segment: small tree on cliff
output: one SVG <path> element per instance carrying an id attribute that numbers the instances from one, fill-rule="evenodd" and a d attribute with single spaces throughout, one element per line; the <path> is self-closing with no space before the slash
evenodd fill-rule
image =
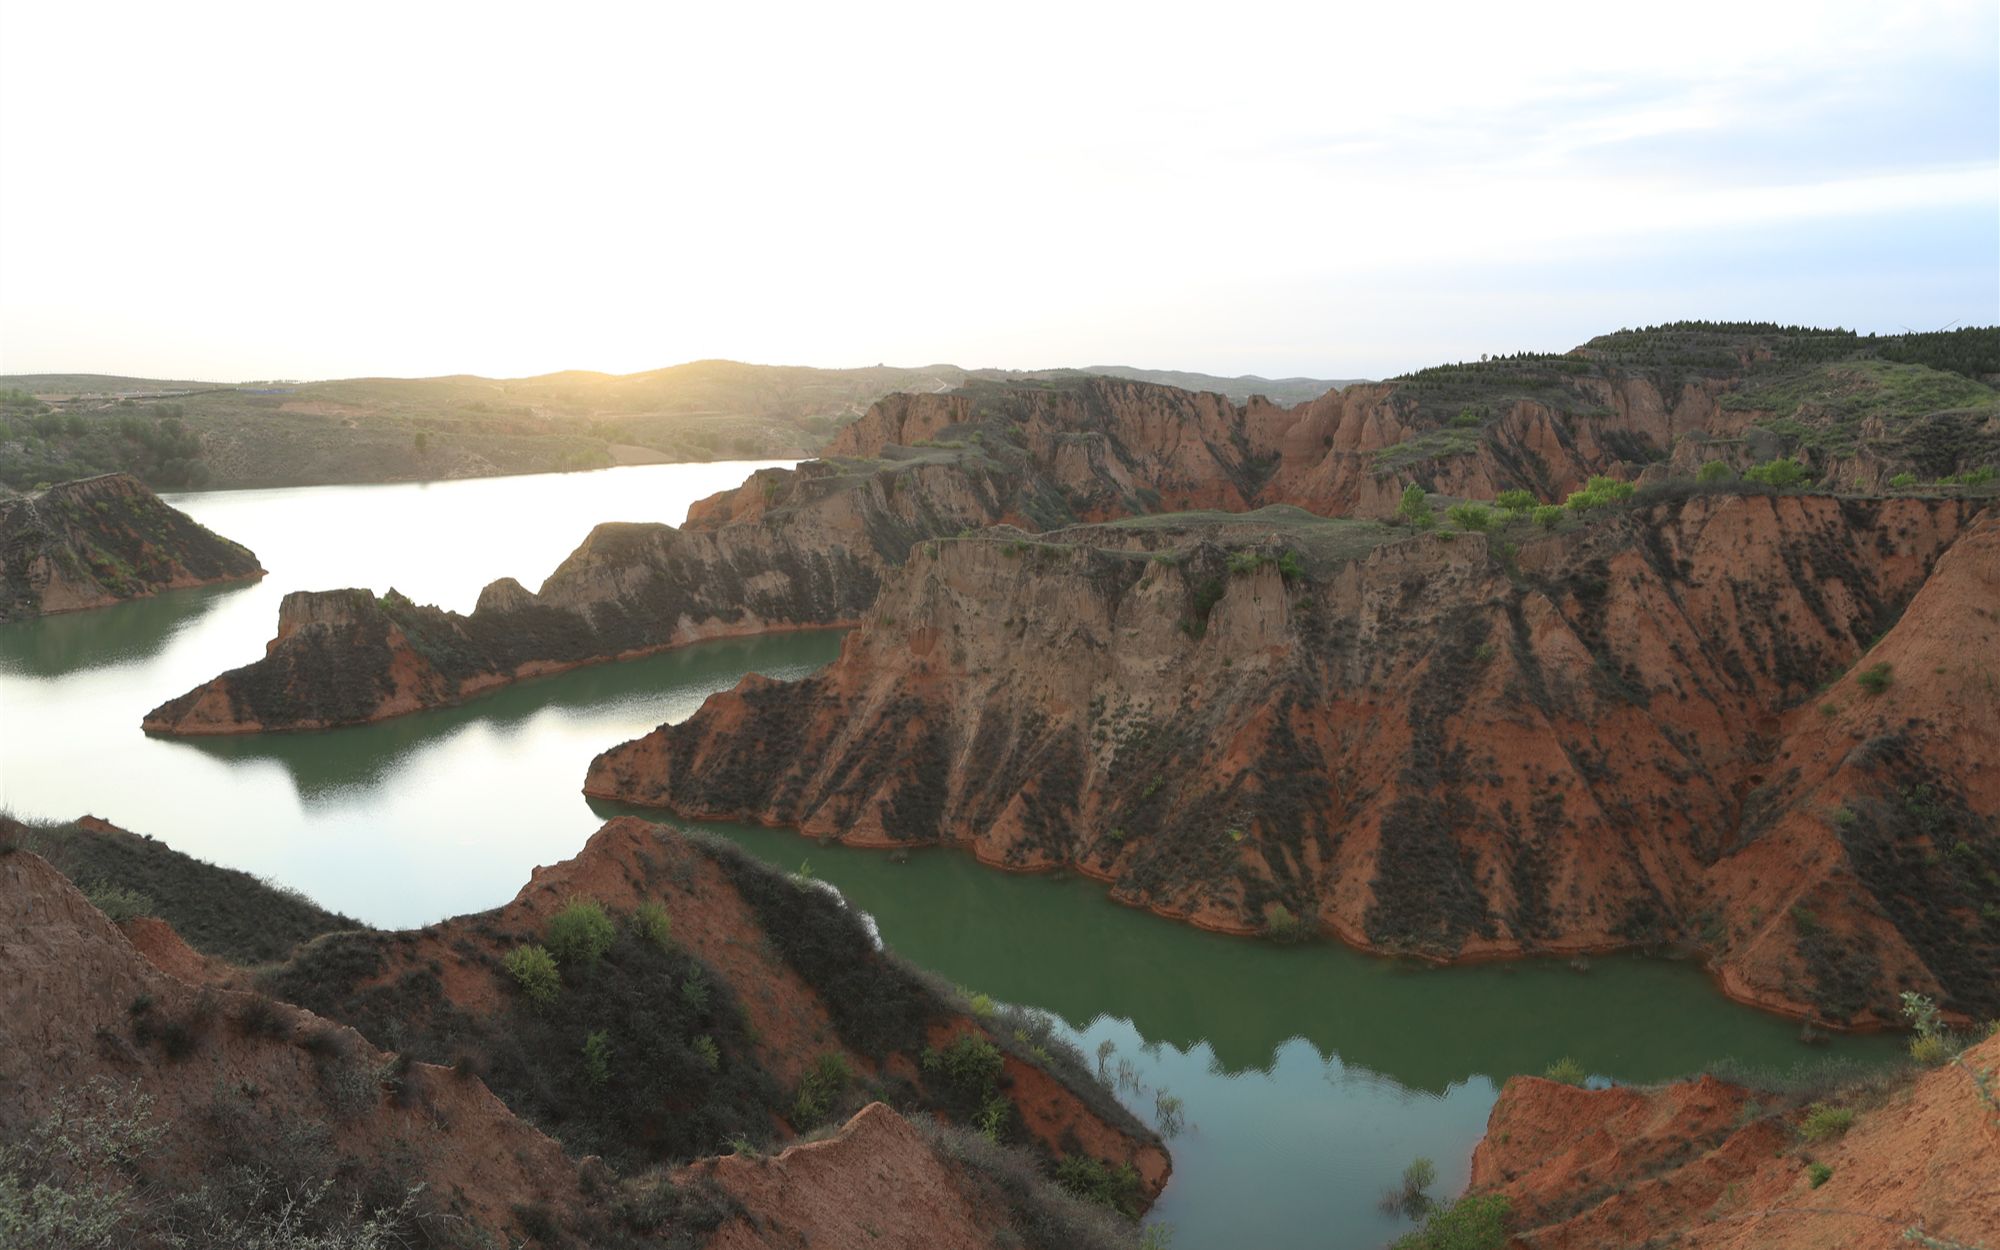
<path id="1" fill-rule="evenodd" d="M 1421 486 L 1411 483 L 1404 491 L 1396 513 L 1399 519 L 1418 528 L 1429 528 L 1435 524 L 1434 514 L 1428 502 L 1426 493 Z"/>

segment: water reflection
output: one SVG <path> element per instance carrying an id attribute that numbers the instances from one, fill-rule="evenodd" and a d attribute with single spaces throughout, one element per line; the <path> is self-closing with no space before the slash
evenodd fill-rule
<path id="1" fill-rule="evenodd" d="M 10 624 L 0 629 L 0 673 L 35 679 L 59 678 L 78 670 L 144 664 L 159 655 L 177 638 L 231 598 L 254 590 L 252 583 L 230 584 L 174 590 L 109 608 L 58 614 Z"/>
<path id="2" fill-rule="evenodd" d="M 633 661 L 588 666 L 503 687 L 453 707 L 434 709 L 369 725 L 310 732 L 187 738 L 158 737 L 155 741 L 170 748 L 190 750 L 223 762 L 276 764 L 290 780 L 299 799 L 310 808 L 386 787 L 398 775 L 422 776 L 440 754 L 465 733 L 475 731 L 505 744 L 538 720 L 601 723 L 609 716 L 636 732 L 688 715 L 710 691 L 727 688 L 751 670 L 778 676 L 801 676 L 837 653 L 842 631 L 812 631 L 790 636 L 797 644 L 774 648 L 772 640 L 726 639 Z M 633 715 L 655 717 L 650 723 L 633 725 Z M 570 788 L 582 785 L 579 771 Z"/>

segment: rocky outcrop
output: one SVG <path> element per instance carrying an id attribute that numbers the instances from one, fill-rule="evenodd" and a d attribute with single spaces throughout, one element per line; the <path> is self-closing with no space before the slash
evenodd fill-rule
<path id="1" fill-rule="evenodd" d="M 1572 533 L 1421 534 L 1279 508 L 1223 519 L 1145 518 L 1030 537 L 1001 531 L 929 544 L 886 583 L 874 612 L 822 674 L 788 684 L 751 676 L 683 722 L 601 754 L 588 770 L 585 792 L 702 818 L 751 819 L 869 846 L 954 841 L 993 865 L 1029 870 L 1068 864 L 1111 883 L 1114 897 L 1216 930 L 1286 933 L 1303 924 L 1367 948 L 1454 958 L 1675 945 L 1702 950 L 1737 998 L 1842 1025 L 1893 1016 L 1898 988 L 1926 989 L 1965 1015 L 2000 1011 L 2000 836 L 1996 836 L 1994 669 L 2000 524 L 1965 502 L 1698 493 L 1604 516 Z"/>
<path id="2" fill-rule="evenodd" d="M 455 702 L 519 678 L 651 653 L 696 641 L 850 622 L 864 611 L 875 589 L 874 559 L 838 544 L 797 541 L 783 526 L 738 526 L 716 533 L 651 524 L 600 524 L 534 594 L 509 578 L 488 585 L 469 616 L 414 604 L 392 590 L 380 598 L 365 590 L 293 592 L 281 604 L 278 634 L 260 661 L 229 672 L 151 711 L 142 722 L 150 733 L 195 735 L 324 728 L 372 721 Z"/>
<path id="3" fill-rule="evenodd" d="M 0 860 L 0 1135 L 24 1141 L 52 1115 L 107 1112 L 146 1141 L 143 1156 L 117 1159 L 129 1245 L 162 1219 L 185 1229 L 196 1182 L 205 1220 L 255 1221 L 257 1197 L 329 1191 L 299 1218 L 341 1225 L 381 1209 L 403 1236 L 448 1225 L 507 1243 L 695 1246 L 846 1244 L 859 1229 L 883 1246 L 1130 1246 L 1136 1229 L 1055 1189 L 1034 1161 L 1079 1155 L 1119 1178 L 1134 1214 L 1157 1195 L 1169 1172 L 1164 1148 L 1103 1090 L 1082 1091 L 1083 1062 L 1030 1051 L 1050 1042 L 971 1015 L 872 944 L 859 920 L 823 887 L 791 881 L 741 855 L 630 819 L 606 825 L 576 859 L 540 871 L 511 905 L 410 933 L 327 933 L 255 976 L 191 949 L 158 919 L 130 919 L 120 932 L 43 859 L 6 841 Z M 617 919 L 596 962 L 549 936 L 552 916 L 586 898 Z M 527 998 L 500 957 L 542 939 L 563 953 L 552 1004 Z M 0 1169 L 100 1194 L 105 1176 L 0 1153 Z M 961 1129 L 916 1129 L 879 1097 L 952 1121 L 978 1108 L 999 1145 Z M 753 1148 L 819 1126 L 832 1135 L 770 1157 Z M 964 1035 L 993 1054 L 991 1074 L 950 1042 Z M 663 907 L 643 933 L 630 926 L 640 903 Z M 987 1173 L 996 1160 L 1019 1171 L 1010 1188 Z M 1049 1228 L 1083 1230 L 1051 1244 Z M 975 1161 L 951 1134 L 978 1143 Z M 967 1088 L 971 1067 L 990 1082 Z"/>
<path id="4" fill-rule="evenodd" d="M 169 589 L 254 579 L 264 574 L 252 552 L 214 533 L 165 503 L 135 478 L 125 474 L 110 474 L 58 484 L 35 494 L 0 499 L 0 622 L 103 606 Z"/>
<path id="5" fill-rule="evenodd" d="M 320 938 L 263 979 L 267 991 L 353 1025 L 371 1037 L 397 1037 L 404 1052 L 442 1062 L 469 1055 L 505 1096 L 546 1097 L 547 1075 L 520 1063 L 521 1038 L 549 1023 L 518 991 L 501 964 L 510 950 L 539 941 L 553 916 L 576 899 L 590 899 L 621 918 L 647 902 L 666 908 L 673 944 L 666 956 L 639 943 L 613 950 L 634 993 L 663 981 L 670 1020 L 654 1019 L 623 999 L 626 986 L 594 983 L 563 994 L 562 1009 L 575 1047 L 600 1026 L 632 1067 L 671 1073 L 692 1030 L 716 1047 L 712 1069 L 737 1083 L 733 1099 L 670 1081 L 667 1093 L 684 1108 L 684 1124 L 648 1127 L 647 1108 L 614 1133 L 594 1116 L 551 1104 L 539 1115 L 569 1119 L 565 1140 L 597 1138 L 599 1152 L 645 1154 L 650 1134 L 660 1148 L 684 1140 L 711 1150 L 738 1135 L 761 1140 L 776 1122 L 804 1131 L 841 1103 L 870 1093 L 945 1116 L 967 1117 L 982 1105 L 925 1059 L 965 1033 L 994 1046 L 995 1085 L 974 1092 L 1008 1098 L 1008 1135 L 1053 1158 L 1084 1149 L 1110 1168 L 1129 1167 L 1143 1199 L 1157 1194 L 1170 1169 L 1164 1149 L 1057 1043 L 1038 1037 L 1045 1061 L 1009 1031 L 987 1026 L 874 943 L 859 919 L 826 887 L 792 881 L 725 843 L 691 839 L 629 816 L 604 825 L 574 859 L 539 871 L 513 902 L 492 912 L 450 920 L 415 933 L 349 933 Z M 830 1054 L 853 1076 L 814 1117 L 803 1118 L 794 1093 Z M 671 1002 L 690 978 L 710 988 L 699 1005 Z M 1072 1061 L 1058 1076 L 1044 1069 L 1059 1053 Z"/>
<path id="6" fill-rule="evenodd" d="M 1514 1078 L 1503 1089 L 1472 1162 L 1472 1189 L 1508 1198 L 1511 1245 L 1546 1250 L 1669 1244 L 1707 1250 L 1855 1250 L 1897 1244 L 1976 1246 L 2000 1228 L 2000 1102 L 1994 1097 L 2000 1038 L 1986 1040 L 1944 1066 L 1880 1085 L 1828 1090 L 1818 1097 L 1823 1107 L 1853 1115 L 1849 1128 L 1805 1134 L 1806 1100 L 1761 1093 L 1711 1077 L 1654 1088 L 1583 1089 L 1531 1077 Z"/>
<path id="7" fill-rule="evenodd" d="M 1661 477 L 1715 460 L 1742 467 L 1795 448 L 1830 478 L 1879 489 L 1893 468 L 1919 462 L 1970 467 L 1989 445 L 2000 449 L 2000 394 L 1972 379 L 1903 365 L 1947 386 L 1897 390 L 1875 375 L 1839 382 L 1844 403 L 1877 422 L 1864 430 L 1852 412 L 1774 406 L 1791 394 L 1761 374 L 1788 338 L 1728 333 L 1723 367 L 1698 351 L 1668 368 L 1604 339 L 1570 354 L 1431 369 L 1392 382 L 1353 385 L 1290 408 L 1111 377 L 1072 376 L 1042 381 L 974 382 L 954 392 L 889 395 L 836 435 L 825 460 L 768 471 L 692 507 L 686 526 L 602 526 L 556 575 L 534 596 L 510 580 L 494 584 L 469 618 L 347 592 L 323 610 L 334 627 L 309 637 L 286 622 L 313 619 L 317 605 L 290 604 L 268 657 L 160 707 L 144 723 L 159 734 L 229 733 L 358 723 L 453 701 L 518 677 L 730 634 L 851 623 L 865 615 L 882 580 L 917 544 L 1000 523 L 1031 531 L 1192 509 L 1239 513 L 1281 503 L 1324 516 L 1390 517 L 1408 485 L 1459 498 L 1487 498 L 1514 488 L 1559 501 L 1594 475 Z M 1921 396 L 1943 394 L 1972 403 L 1970 411 L 1918 420 Z"/>

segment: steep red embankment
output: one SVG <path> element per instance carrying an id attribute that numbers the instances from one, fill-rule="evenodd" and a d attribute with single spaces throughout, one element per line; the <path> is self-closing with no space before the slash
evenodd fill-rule
<path id="1" fill-rule="evenodd" d="M 596 1159 L 574 1157 L 496 1096 L 465 1061 L 438 1066 L 375 1047 L 357 1030 L 249 989 L 250 975 L 192 951 L 165 923 L 143 917 L 115 927 L 38 855 L 0 851 L 0 1134 L 13 1138 L 75 1098 L 163 1136 L 120 1167 L 116 1184 L 130 1195 L 122 1229 L 136 1246 L 163 1220 L 191 1228 L 183 1203 L 197 1182 L 214 1190 L 200 1218 L 258 1218 L 253 1177 L 296 1197 L 331 1182 L 331 1200 L 310 1217 L 352 1223 L 354 1204 L 393 1207 L 421 1185 L 403 1230 L 447 1228 L 522 1244 L 867 1245 L 979 1249 L 1023 1245 L 1018 1212 L 966 1159 L 926 1138 L 887 1105 L 868 1103 L 824 1139 L 768 1157 L 741 1154 L 682 1163 L 664 1186 L 657 1174 L 617 1175 Z M 761 1060 L 783 1081 L 796 1080 L 812 1057 L 841 1049 L 839 1026 L 816 990 L 786 964 L 721 862 L 636 820 L 609 824 L 576 859 L 542 871 L 507 908 L 410 934 L 336 933 L 307 946 L 297 961 L 254 978 L 263 986 L 300 986 L 303 965 L 318 996 L 338 999 L 374 1034 L 391 1033 L 421 1046 L 428 1014 L 469 1022 L 496 1015 L 515 992 L 488 956 L 517 924 L 538 931 L 558 906 L 586 894 L 615 907 L 644 899 L 669 902 L 675 940 L 698 952 L 719 982 L 736 988 Z M 1142 1204 L 1160 1191 L 1169 1166 L 1156 1138 L 1109 1124 L 1045 1071 L 1010 1055 L 1001 1088 L 1012 1091 L 1025 1129 L 1054 1153 L 1101 1149 L 1100 1158 L 1134 1164 Z M 95 1192 L 113 1181 L 72 1161 L 31 1159 L 38 1176 Z M 933 1025 L 940 1037 L 982 1026 L 946 1010 Z M 1132 1234 L 1114 1223 L 1093 1245 L 1123 1244 Z M 1037 1200 L 1058 1210 L 1078 1204 L 1052 1191 Z M 429 977 L 439 986 L 431 997 L 410 988 Z M 913 1056 L 893 1060 L 915 1077 Z"/>
<path id="2" fill-rule="evenodd" d="M 1489 1117 L 1487 1133 L 1473 1156 L 1472 1187 L 1509 1198 L 1512 1245 L 1539 1250 L 1594 1250 L 1598 1247 L 1670 1245 L 1699 1250 L 1861 1250 L 1909 1243 L 1908 1229 L 1938 1240 L 1919 1244 L 1957 1246 L 1990 1244 L 2000 1220 L 2000 1037 L 1971 1048 L 1957 1060 L 1881 1092 L 1834 1096 L 1831 1105 L 1855 1112 L 1851 1127 L 1831 1140 L 1805 1141 L 1799 1129 L 1806 1111 L 1711 1077 L 1647 1090 L 1624 1088 L 1590 1091 L 1531 1077 L 1509 1080 Z M 1825 1181 L 1813 1187 L 1810 1164 L 1831 1169 Z"/>
<path id="3" fill-rule="evenodd" d="M 121 472 L 62 483 L 32 495 L 0 499 L 0 622 L 102 606 L 171 589 L 258 578 L 264 573 L 251 551 L 212 532 L 165 503 L 137 479 Z"/>
<path id="4" fill-rule="evenodd" d="M 1597 472 L 1639 473 L 1643 463 L 1664 459 L 1686 432 L 1736 433 L 1746 418 L 1716 405 L 1722 381 L 1688 386 L 1669 400 L 1646 378 L 1582 379 L 1545 401 L 1514 400 L 1480 431 L 1443 430 L 1402 385 L 1354 386 L 1291 409 L 1097 376 L 1057 385 L 979 388 L 945 395 L 891 395 L 838 435 L 826 460 L 755 474 L 740 487 L 695 504 L 684 526 L 601 525 L 536 594 L 507 579 L 489 586 L 470 617 L 352 590 L 288 596 L 267 655 L 160 706 L 143 718 L 148 732 L 185 735 L 312 729 L 372 721 L 461 700 L 518 678 L 718 637 L 851 623 L 865 616 L 883 577 L 920 542 L 1000 523 L 1044 531 L 1075 523 L 1191 509 L 1237 512 L 1283 502 L 1323 515 L 1389 516 L 1408 481 L 1457 496 L 1480 497 L 1519 487 L 1556 500 Z"/>
<path id="5" fill-rule="evenodd" d="M 1396 539 L 1382 526 L 1263 513 L 1227 524 L 1085 526 L 1042 544 L 995 535 L 933 544 L 887 583 L 874 613 L 826 672 L 793 684 L 750 677 L 685 721 L 594 760 L 585 792 L 703 817 L 752 819 L 873 846 L 943 838 L 1008 868 L 1069 864 L 1113 882 L 1113 896 L 1220 930 L 1283 929 L 1293 916 L 1367 947 L 1466 957 L 1678 943 L 1706 951 L 1733 995 L 1775 1009 L 1842 1023 L 1893 1017 L 1897 988 L 1921 988 L 1971 1015 L 2000 1010 L 2000 840 L 1993 831 L 1995 587 L 2000 525 L 1963 502 L 1716 495 L 1660 504 L 1499 553 L 1479 534 Z M 1857 674 L 1890 663 L 1888 688 L 1872 694 Z"/>

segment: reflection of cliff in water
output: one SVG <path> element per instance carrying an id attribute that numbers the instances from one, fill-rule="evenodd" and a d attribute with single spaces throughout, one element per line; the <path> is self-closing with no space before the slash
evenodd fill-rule
<path id="1" fill-rule="evenodd" d="M 831 659 L 838 651 L 841 631 L 811 631 L 704 643 L 632 661 L 592 665 L 503 687 L 457 706 L 423 711 L 373 724 L 321 731 L 156 739 L 227 761 L 270 761 L 286 770 L 301 800 L 309 805 L 380 788 L 394 775 L 412 770 L 420 776 L 427 754 L 469 731 L 485 731 L 506 739 L 538 716 L 569 718 L 582 733 L 597 719 L 607 722 L 602 741 L 585 752 L 577 773 L 592 752 L 616 741 L 639 710 L 658 721 L 684 718 L 711 692 L 733 686 L 748 671 L 783 677 L 801 676 Z"/>
<path id="2" fill-rule="evenodd" d="M 51 615 L 0 626 L 0 672 L 42 679 L 61 677 L 83 670 L 143 663 L 160 654 L 174 638 L 219 606 L 224 598 L 251 589 L 254 583 L 241 582 L 165 591 L 157 595 L 95 609 Z"/>
<path id="3" fill-rule="evenodd" d="M 956 850 L 924 848 L 903 854 L 812 843 L 790 831 L 675 821 L 678 826 L 713 830 L 785 868 L 809 858 L 816 873 L 873 916 L 886 943 L 911 961 L 995 998 L 1052 1011 L 1079 1033 L 1103 1015 L 1131 1021 L 1145 1041 L 1186 1052 L 1206 1044 L 1220 1075 L 1270 1071 L 1285 1043 L 1301 1038 L 1346 1081 L 1381 1073 L 1406 1090 L 1439 1094 L 1470 1079 L 1540 1071 L 1560 1057 L 1573 1056 L 1593 1072 L 1629 1081 L 1659 1081 L 1729 1056 L 1753 1065 L 1789 1066 L 1814 1055 L 1798 1043 L 1796 1023 L 1742 1009 L 1725 999 L 1694 964 L 1622 954 L 1594 959 L 1587 973 L 1548 959 L 1444 967 L 1367 955 L 1326 940 L 1293 946 L 1219 935 L 1108 902 L 1101 885 L 1080 877 L 1028 876 L 997 871 Z M 1896 1048 L 1889 1038 L 1849 1038 L 1835 1044 L 1840 1053 L 1889 1056 Z M 600 817 L 635 811 L 593 800 Z"/>

